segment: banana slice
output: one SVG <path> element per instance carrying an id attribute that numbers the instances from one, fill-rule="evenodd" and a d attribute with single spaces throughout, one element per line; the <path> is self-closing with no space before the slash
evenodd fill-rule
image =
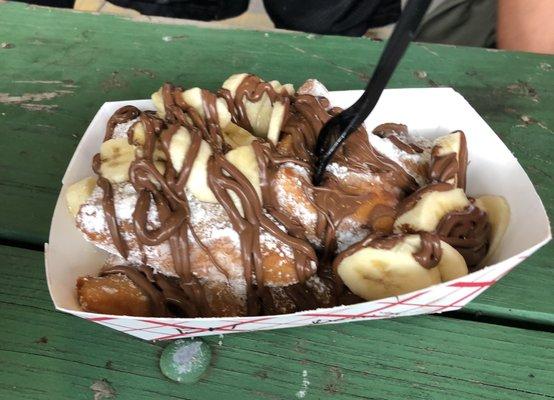
<path id="1" fill-rule="evenodd" d="M 121 183 L 129 180 L 129 168 L 131 164 L 135 159 L 137 155 L 142 156 L 142 147 L 129 144 L 127 137 L 110 139 L 102 143 L 100 147 L 100 157 L 101 161 L 100 170 L 100 175 L 108 180 L 112 183 Z M 162 175 L 165 171 L 165 155 L 160 149 L 156 149 L 154 153 L 154 165 Z"/>
<path id="2" fill-rule="evenodd" d="M 228 152 L 224 157 L 239 170 L 248 180 L 254 188 L 261 202 L 262 195 L 261 197 L 260 176 L 256 155 L 252 145 L 238 147 Z"/>
<path id="3" fill-rule="evenodd" d="M 247 100 L 246 108 L 246 112 L 248 117 L 251 122 L 253 133 L 257 136 L 265 138 L 267 137 L 268 130 L 273 108 L 270 99 L 268 95 L 264 93 L 260 100 L 252 103 Z"/>
<path id="4" fill-rule="evenodd" d="M 152 94 L 151 96 L 151 100 L 152 100 L 157 111 L 157 113 L 161 118 L 165 118 L 165 108 L 162 93 L 162 89 L 160 86 L 160 89 Z"/>
<path id="5" fill-rule="evenodd" d="M 132 143 L 136 148 L 138 154 L 142 154 L 142 148 L 145 144 L 146 132 L 144 126 L 142 122 L 138 122 L 133 125 L 132 130 Z M 166 160 L 166 155 L 162 150 L 160 146 L 159 141 L 156 141 L 155 148 L 153 156 L 155 161 Z"/>
<path id="6" fill-rule="evenodd" d="M 143 146 L 145 142 L 146 134 L 143 123 L 139 121 L 132 126 L 132 141 L 134 145 L 139 146 Z"/>
<path id="7" fill-rule="evenodd" d="M 276 145 L 279 139 L 281 131 L 284 121 L 286 108 L 284 104 L 280 102 L 275 102 L 274 107 L 273 105 L 270 121 L 268 127 L 267 135 L 267 139 Z"/>
<path id="8" fill-rule="evenodd" d="M 183 92 L 182 96 L 185 101 L 188 105 L 192 107 L 205 119 L 204 101 L 202 89 L 195 87 L 196 88 L 189 89 Z M 225 100 L 217 97 L 216 102 L 216 109 L 218 117 L 218 123 L 222 129 L 226 127 L 230 122 L 231 120 L 231 115 L 227 107 Z"/>
<path id="9" fill-rule="evenodd" d="M 337 270 L 340 277 L 350 290 L 357 295 L 367 300 L 375 300 L 391 296 L 395 296 L 424 288 L 441 282 L 441 276 L 439 268 L 426 269 L 415 260 L 413 253 L 418 252 L 421 242 L 419 235 L 408 235 L 397 245 L 390 249 L 382 249 L 366 247 L 343 259 L 338 266 Z"/>
<path id="10" fill-rule="evenodd" d="M 70 185 L 66 193 L 66 203 L 69 210 L 72 215 L 76 217 L 82 204 L 86 202 L 91 195 L 96 185 L 97 179 L 96 177 L 89 177 Z"/>
<path id="11" fill-rule="evenodd" d="M 258 101 L 254 102 L 244 99 L 244 103 L 246 114 L 252 128 L 252 133 L 256 136 L 265 138 L 269 138 L 272 142 L 276 143 L 280 133 L 280 129 L 284 118 L 284 105 L 280 102 L 275 102 L 273 105 L 268 95 L 265 92 Z M 222 87 L 230 91 L 232 96 L 235 97 L 238 86 L 250 75 L 244 73 L 232 75 L 223 83 Z M 271 81 L 270 84 L 276 92 L 281 92 L 285 91 L 290 94 L 294 94 L 294 87 L 290 84 L 283 85 L 277 81 Z M 271 128 L 271 138 L 268 136 Z"/>
<path id="12" fill-rule="evenodd" d="M 190 147 L 191 141 L 191 137 L 189 132 L 185 127 L 180 127 L 173 135 L 170 142 L 169 147 L 169 151 L 171 162 L 175 170 L 178 174 L 180 172 L 183 166 L 185 159 L 187 153 Z"/>
<path id="13" fill-rule="evenodd" d="M 238 87 L 242 82 L 249 74 L 245 73 L 242 73 L 238 74 L 234 74 L 230 76 L 223 82 L 222 87 L 223 88 L 229 90 L 233 96 L 233 98 L 235 94 Z"/>
<path id="14" fill-rule="evenodd" d="M 250 145 L 256 138 L 246 130 L 239 126 L 231 122 L 225 127 L 225 128 L 222 132 L 224 140 L 233 149 L 238 147 Z"/>
<path id="15" fill-rule="evenodd" d="M 510 208 L 506 200 L 502 196 L 489 195 L 485 195 L 475 199 L 475 205 L 479 208 L 487 213 L 491 227 L 491 236 L 488 253 L 479 265 L 479 268 L 487 265 L 495 254 L 508 227 L 511 215 Z"/>
<path id="16" fill-rule="evenodd" d="M 427 269 L 417 262 L 413 254 L 418 252 L 421 246 L 421 239 L 419 235 L 406 235 L 393 247 L 389 249 L 366 247 L 345 258 L 339 263 L 337 271 L 342 280 L 353 293 L 367 300 L 375 300 L 387 297 L 400 295 L 462 276 L 467 274 L 468 270 L 463 257 L 452 247 L 441 241 L 442 256 L 436 267 Z"/>
<path id="17" fill-rule="evenodd" d="M 456 131 L 447 135 L 437 138 L 434 143 L 434 146 L 431 152 L 430 177 L 432 181 L 444 182 L 460 188 L 465 189 L 466 174 L 467 168 L 467 147 L 465 135 L 462 131 Z"/>
<path id="18" fill-rule="evenodd" d="M 286 91 L 289 95 L 293 95 L 295 92 L 294 87 L 291 83 L 282 85 L 278 80 L 274 80 L 269 82 L 276 92 L 283 93 L 281 92 Z"/>
<path id="19" fill-rule="evenodd" d="M 202 140 L 196 157 L 193 162 L 187 182 L 186 187 L 194 197 L 200 201 L 212 203 L 217 203 L 217 200 L 208 185 L 207 178 L 207 164 L 212 152 L 210 145 L 206 141 Z M 174 169 L 179 173 L 183 167 L 188 152 L 192 142 L 191 134 L 185 127 L 181 127 L 172 135 L 169 147 L 169 155 Z"/>
<path id="20" fill-rule="evenodd" d="M 131 163 L 135 158 L 136 147 L 128 143 L 127 138 L 116 138 L 114 139 L 110 139 L 102 143 L 100 147 L 100 156 L 101 160 L 100 173 L 103 177 L 114 183 L 121 183 L 129 180 L 129 167 Z"/>
<path id="21" fill-rule="evenodd" d="M 445 242 L 441 241 L 442 258 L 437 266 L 440 273 L 442 282 L 444 282 L 459 278 L 468 274 L 468 268 L 464 258 L 456 249 Z"/>
<path id="22" fill-rule="evenodd" d="M 185 187 L 200 201 L 212 203 L 216 203 L 218 202 L 215 196 L 209 187 L 207 178 L 208 176 L 207 164 L 212 152 L 210 145 L 206 141 L 202 140 L 197 156 L 194 160 L 188 180 Z"/>
<path id="23" fill-rule="evenodd" d="M 463 189 L 457 188 L 444 191 L 432 190 L 433 185 L 428 185 L 413 194 L 403 201 L 408 202 L 415 201 L 415 205 L 405 212 L 398 216 L 394 224 L 394 232 L 400 232 L 404 230 L 433 232 L 437 226 L 442 217 L 450 212 L 461 210 L 468 206 L 470 203 L 465 194 Z"/>

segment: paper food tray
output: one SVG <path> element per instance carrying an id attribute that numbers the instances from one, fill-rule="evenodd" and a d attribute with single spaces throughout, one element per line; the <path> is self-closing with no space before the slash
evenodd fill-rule
<path id="1" fill-rule="evenodd" d="M 510 224 L 492 265 L 461 278 L 396 297 L 351 305 L 280 315 L 222 318 L 157 318 L 118 316 L 82 312 L 77 304 L 75 285 L 78 276 L 97 274 L 107 254 L 86 241 L 76 227 L 65 205 L 65 192 L 70 184 L 93 174 L 91 163 L 93 155 L 97 153 L 104 136 L 106 122 L 113 112 L 124 105 L 130 104 L 142 109 L 154 109 L 151 100 L 124 101 L 104 103 L 83 136 L 68 166 L 52 220 L 49 243 L 45 245 L 46 273 L 50 294 L 57 309 L 89 320 L 146 340 L 161 340 L 192 336 L 198 336 L 344 322 L 446 312 L 459 309 L 495 283 L 513 268 L 551 239 L 550 225 L 544 207 L 531 182 L 517 160 L 486 123 L 461 95 L 449 88 L 432 88 L 428 89 L 397 89 L 385 90 L 375 109 L 366 122 L 369 130 L 381 123 L 394 122 L 407 124 L 411 132 L 432 138 L 457 130 L 463 130 L 467 138 L 469 159 L 467 189 L 469 195 L 495 194 L 506 197 L 512 211 Z M 361 91 L 342 91 L 329 94 L 332 103 L 346 108 L 361 95 Z"/>

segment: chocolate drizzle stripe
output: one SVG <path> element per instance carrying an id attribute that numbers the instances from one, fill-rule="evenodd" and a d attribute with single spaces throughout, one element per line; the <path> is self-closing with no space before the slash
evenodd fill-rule
<path id="1" fill-rule="evenodd" d="M 470 270 L 473 270 L 487 254 L 491 238 L 491 227 L 486 212 L 473 205 L 473 198 L 472 203 L 463 210 L 451 212 L 445 215 L 439 222 L 436 229 L 436 233 L 440 236 L 442 240 L 449 244 L 462 254 Z"/>
<path id="2" fill-rule="evenodd" d="M 390 250 L 404 241 L 408 235 L 404 234 L 395 234 L 387 236 L 382 236 L 382 234 L 377 233 L 370 235 L 363 240 L 351 246 L 336 257 L 333 265 L 336 270 L 342 261 L 348 257 L 353 255 L 364 248 L 373 248 L 386 250 Z M 442 251 L 440 243 L 440 239 L 438 235 L 425 232 L 419 233 L 420 241 L 420 246 L 412 255 L 417 262 L 423 267 L 427 269 L 436 267 L 440 261 L 442 256 Z"/>
<path id="3" fill-rule="evenodd" d="M 164 111 L 164 120 L 151 111 L 142 112 L 133 107 L 123 107 L 109 119 L 106 129 L 106 140 L 112 137 L 116 125 L 135 119 L 139 120 L 128 131 L 129 143 L 135 144 L 135 128 L 141 124 L 145 135 L 141 151 L 129 169 L 130 182 L 139 194 L 133 216 L 133 228 L 140 248 L 168 243 L 178 280 L 153 274 L 145 267 L 140 272 L 133 268 L 117 266 L 102 273 L 124 273 L 153 299 L 155 314 L 167 315 L 169 302 L 179 308 L 184 315 L 191 317 L 212 315 L 203 282 L 198 279 L 191 264 L 191 246 L 195 245 L 204 251 L 216 269 L 229 279 L 229 273 L 192 227 L 186 187 L 194 163 L 205 141 L 213 153 L 208 160 L 207 184 L 226 214 L 240 241 L 240 253 L 247 293 L 246 305 L 249 316 L 276 309 L 274 301 L 284 295 L 295 308 L 290 311 L 333 305 L 338 303 L 344 289 L 336 270 L 337 261 L 356 249 L 366 246 L 393 246 L 403 238 L 397 234 L 385 239 L 381 236 L 389 232 L 395 217 L 413 207 L 422 194 L 429 190 L 451 190 L 451 185 L 438 183 L 419 190 L 414 178 L 401 166 L 376 150 L 370 143 L 367 132 L 362 126 L 345 142 L 332 161 L 361 176 L 377 176 L 399 190 L 392 201 L 383 202 L 375 191 L 366 187 L 353 187 L 330 174 L 326 175 L 324 186 L 312 187 L 309 177 L 313 170 L 314 149 L 321 127 L 341 109 L 331 108 L 327 98 L 303 94 L 290 95 L 284 88 L 278 91 L 270 84 L 253 75 L 246 75 L 233 92 L 222 88 L 215 94 L 200 89 L 202 104 L 198 110 L 186 102 L 183 89 L 166 83 L 161 88 Z M 234 123 L 249 131 L 254 130 L 247 111 L 247 104 L 265 99 L 284 104 L 286 113 L 279 141 L 274 145 L 261 138 L 252 143 L 260 174 L 261 202 L 252 184 L 224 155 L 229 149 L 222 136 L 218 106 L 226 105 Z M 302 185 L 302 194 L 316 212 L 315 236 L 321 239 L 321 246 L 314 249 L 301 222 L 287 212 L 278 198 L 274 185 L 278 173 L 290 164 Z M 261 240 L 262 233 L 271 235 L 282 246 L 289 246 L 294 256 L 296 276 L 289 285 L 279 288 L 269 288 Z M 337 230 L 343 221 L 365 206 L 364 223 L 374 234 L 339 255 L 333 262 L 337 249 Z M 98 181 L 104 192 L 102 202 L 107 223 L 114 245 L 124 258 L 128 256 L 127 244 L 122 240 L 113 203 L 113 189 L 109 181 L 101 177 Z M 439 262 L 441 255 L 440 241 L 437 235 L 422 233 L 421 247 L 413 256 L 423 267 L 432 268 Z M 441 221 L 441 234 L 460 247 L 476 244 L 462 234 L 463 228 L 454 215 Z M 173 166 L 170 151 L 172 138 L 183 129 L 190 135 L 190 144 L 179 171 Z M 410 154 L 421 153 L 422 149 L 406 141 L 398 124 L 394 133 L 374 133 L 384 135 L 396 146 Z M 332 301 L 315 298 L 309 284 L 317 277 L 325 285 L 334 287 Z M 149 225 L 148 214 L 153 207 L 157 212 L 161 225 L 154 229 Z M 99 176 L 101 161 L 98 155 L 93 159 L 93 168 Z M 458 184 L 465 184 L 465 174 L 458 168 Z M 459 154 L 459 163 L 467 163 L 467 154 Z M 166 163 L 162 174 L 156 167 L 156 163 Z M 399 205 L 398 198 L 416 191 Z M 302 167 L 307 173 L 297 172 Z M 452 175 L 450 168 L 444 174 Z"/>

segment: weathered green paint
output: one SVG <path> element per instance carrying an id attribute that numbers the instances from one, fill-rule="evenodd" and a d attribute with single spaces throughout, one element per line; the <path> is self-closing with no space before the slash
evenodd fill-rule
<path id="1" fill-rule="evenodd" d="M 299 391 L 306 389 L 305 398 L 374 399 L 540 399 L 554 397 L 554 337 L 547 333 L 433 316 L 417 317 L 261 332 L 206 338 L 215 355 L 207 375 L 194 385 L 183 386 L 165 379 L 159 370 L 158 358 L 165 343 L 148 343 L 81 319 L 54 311 L 46 289 L 41 253 L 0 246 L 0 377 L 0 399 L 40 400 L 45 399 L 93 399 L 92 385 L 116 396 L 116 400 L 165 399 L 294 399 Z"/>

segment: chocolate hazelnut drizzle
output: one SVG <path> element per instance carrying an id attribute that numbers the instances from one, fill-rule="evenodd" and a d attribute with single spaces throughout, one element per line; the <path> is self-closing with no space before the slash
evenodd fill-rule
<path id="1" fill-rule="evenodd" d="M 383 232 L 374 234 L 343 252 L 332 262 L 337 249 L 336 230 L 341 221 L 374 196 L 370 191 L 352 191 L 328 173 L 323 186 L 315 187 L 304 177 L 304 191 L 317 212 L 316 236 L 323 239 L 318 255 L 309 243 L 301 224 L 281 209 L 272 182 L 281 166 L 290 163 L 305 168 L 309 175 L 313 172 L 314 148 L 321 126 L 341 109 L 330 107 L 326 98 L 303 94 L 291 96 L 283 89 L 279 92 L 270 84 L 248 74 L 233 93 L 221 88 L 216 95 L 202 89 L 202 113 L 186 102 L 181 88 L 164 83 L 161 92 L 165 114 L 163 120 L 151 111 L 142 112 L 131 105 L 121 108 L 108 121 L 105 140 L 110 140 L 116 125 L 138 118 L 128 132 L 129 143 L 135 143 L 135 127 L 141 123 L 145 133 L 144 142 L 129 170 L 130 181 L 139 195 L 133 215 L 134 230 L 139 246 L 155 246 L 168 241 L 178 281 L 151 272 L 145 265 L 139 273 L 135 268 L 120 266 L 105 269 L 102 274 L 121 273 L 126 275 L 151 298 L 155 315 L 177 314 L 191 317 L 211 315 L 201 280 L 194 275 L 189 253 L 190 239 L 204 250 L 220 273 L 228 277 L 226 270 L 199 239 L 190 223 L 190 212 L 185 189 L 192 168 L 203 140 L 211 146 L 212 154 L 208 161 L 208 186 L 225 211 L 240 240 L 241 257 L 247 289 L 247 313 L 254 316 L 260 313 L 289 312 L 337 304 L 342 293 L 342 283 L 333 265 L 346 256 L 366 246 L 391 248 L 402 240 L 402 234 L 381 238 Z M 234 123 L 252 132 L 245 103 L 260 101 L 265 94 L 272 103 L 281 102 L 286 106 L 285 119 L 277 146 L 262 139 L 252 142 L 260 173 L 261 200 L 250 182 L 224 155 L 229 149 L 222 136 L 217 107 L 219 97 L 225 101 Z M 361 127 L 346 140 L 332 161 L 362 173 L 378 173 L 408 195 L 419 187 L 417 183 L 402 167 L 375 150 L 370 143 L 365 129 Z M 260 235 L 265 231 L 292 249 L 296 265 L 297 283 L 281 288 L 272 288 L 265 285 Z M 472 213 L 453 215 L 441 221 L 439 234 L 477 254 L 482 254 L 471 239 L 478 240 L 477 232 L 469 238 L 459 233 L 478 216 Z M 102 201 L 107 223 L 114 245 L 125 259 L 128 254 L 128 248 L 119 231 L 113 203 L 113 191 L 109 181 L 101 176 L 98 182 L 104 193 Z M 432 190 L 451 190 L 452 186 L 445 183 L 436 183 L 420 189 L 404 201 L 398 209 L 383 205 L 374 206 L 367 221 L 370 225 L 383 218 L 390 219 L 414 206 L 423 193 Z M 413 256 L 425 269 L 436 266 L 441 256 L 440 241 L 435 234 L 421 233 L 421 249 Z M 180 171 L 175 170 L 170 157 L 171 139 L 182 127 L 190 134 L 191 142 Z M 333 301 L 319 297 L 309 287 L 311 278 L 316 272 L 326 285 L 334 287 Z M 398 147 L 411 154 L 421 152 L 419 147 L 403 141 L 397 135 L 383 134 Z M 149 229 L 148 214 L 153 201 L 161 224 L 159 228 Z M 162 173 L 156 168 L 155 151 L 164 155 L 165 169 Z M 284 311 L 276 308 L 275 299 L 284 296 L 291 306 Z M 100 175 L 100 158 L 97 154 L 93 160 L 93 169 Z M 465 182 L 465 168 L 458 168 L 458 183 Z M 483 233 L 485 228 L 479 225 L 473 231 Z M 232 198 L 238 198 L 241 208 L 237 206 Z"/>
<path id="2" fill-rule="evenodd" d="M 409 143 L 406 139 L 408 132 L 407 126 L 403 124 L 391 123 L 385 123 L 380 125 L 373 129 L 372 133 L 382 138 L 385 138 L 391 141 L 396 147 L 405 152 L 409 154 L 414 154 L 424 152 L 422 148 L 413 143 Z"/>
<path id="3" fill-rule="evenodd" d="M 335 271 L 342 261 L 346 258 L 365 248 L 373 248 L 386 250 L 390 250 L 402 242 L 406 239 L 406 234 L 395 234 L 387 236 L 383 236 L 379 233 L 375 233 L 370 235 L 363 240 L 351 246 L 336 257 L 333 263 Z M 429 269 L 437 266 L 442 256 L 442 251 L 440 243 L 440 239 L 438 235 L 425 232 L 417 234 L 420 236 L 420 248 L 411 254 L 417 262 L 423 267 Z"/>
<path id="4" fill-rule="evenodd" d="M 440 238 L 436 235 L 426 232 L 420 233 L 421 243 L 420 248 L 417 252 L 413 253 L 414 259 L 423 267 L 428 269 L 436 267 L 440 261 L 442 256 L 442 251 L 440 243 Z"/>
<path id="5" fill-rule="evenodd" d="M 429 172 L 429 177 L 432 182 L 448 182 L 451 180 L 456 183 L 456 187 L 461 188 L 465 190 L 466 186 L 466 175 L 468 160 L 467 144 L 464 132 L 458 131 L 460 138 L 460 146 L 458 151 L 441 155 L 437 154 L 440 150 L 439 146 L 435 146 L 431 152 L 431 158 Z M 457 133 L 456 131 L 451 134 Z"/>
<path id="6" fill-rule="evenodd" d="M 127 122 L 136 118 L 140 115 L 140 110 L 133 106 L 128 105 L 120 108 L 111 116 L 107 123 L 106 131 L 104 141 L 110 140 L 113 136 L 115 127 L 119 124 Z"/>
<path id="7" fill-rule="evenodd" d="M 193 163 L 196 158 L 202 139 L 208 142 L 213 152 L 208 164 L 208 185 L 227 213 L 234 228 L 239 233 L 242 258 L 248 290 L 247 296 L 248 314 L 258 314 L 260 310 L 259 299 L 263 297 L 264 278 L 260 242 L 262 228 L 290 247 L 294 253 L 299 284 L 303 284 L 315 271 L 316 253 L 306 241 L 284 232 L 264 213 L 256 192 L 248 180 L 222 155 L 225 149 L 219 126 L 215 96 L 207 91 L 202 91 L 204 118 L 196 110 L 185 103 L 182 90 L 166 84 L 162 89 L 166 118 L 175 123 L 167 127 L 163 121 L 150 112 L 139 112 L 139 122 L 144 126 L 145 138 L 143 148 L 129 168 L 130 180 L 139 195 L 133 215 L 134 230 L 140 246 L 154 246 L 168 240 L 175 268 L 180 277 L 180 285 L 187 301 L 177 303 L 187 316 L 209 315 L 201 284 L 192 272 L 189 256 L 189 233 L 209 255 L 209 251 L 198 239 L 189 223 L 190 213 L 184 189 Z M 181 125 L 188 129 L 192 140 L 181 171 L 175 171 L 171 163 L 169 148 L 172 137 Z M 111 186 L 105 178 L 100 178 L 104 189 L 103 204 L 114 244 L 123 256 L 127 256 L 125 244 L 116 225 L 115 213 L 110 210 L 113 200 Z M 153 200 L 162 224 L 158 229 L 147 230 L 147 216 Z M 137 117 L 136 111 L 128 107 L 115 114 L 119 117 L 112 118 L 107 127 L 113 131 L 113 121 L 123 122 Z M 156 168 L 153 157 L 158 140 L 167 165 L 163 176 Z M 291 296 L 304 299 L 308 306 L 313 305 L 313 299 L 300 295 L 307 290 L 290 288 Z M 229 193 L 233 192 L 240 199 L 244 216 L 237 209 Z M 210 255 L 214 264 L 226 275 L 225 269 Z M 129 141 L 133 143 L 134 125 L 128 132 Z M 95 157 L 94 163 L 98 172 L 99 157 Z M 138 279 L 136 273 L 129 278 Z M 306 307 L 299 303 L 300 310 Z M 255 99 L 257 95 L 248 97 Z"/>
<path id="8" fill-rule="evenodd" d="M 445 215 L 438 223 L 436 230 L 441 239 L 459 251 L 464 258 L 470 271 L 474 270 L 477 265 L 481 262 L 486 255 L 490 244 L 491 228 L 486 212 L 477 207 L 473 203 L 474 199 L 469 199 L 472 203 L 463 210 L 451 212 Z"/>
<path id="9" fill-rule="evenodd" d="M 289 94 L 284 88 L 278 93 L 269 82 L 265 82 L 255 75 L 247 74 L 242 80 L 237 87 L 234 94 L 227 89 L 222 88 L 217 91 L 217 96 L 223 98 L 227 104 L 228 109 L 231 114 L 233 122 L 250 132 L 254 132 L 247 114 L 246 107 L 246 100 L 253 103 L 260 101 L 264 95 L 267 95 L 271 103 L 281 102 L 288 108 L 289 98 Z M 285 115 L 287 114 L 287 110 L 285 110 Z"/>

